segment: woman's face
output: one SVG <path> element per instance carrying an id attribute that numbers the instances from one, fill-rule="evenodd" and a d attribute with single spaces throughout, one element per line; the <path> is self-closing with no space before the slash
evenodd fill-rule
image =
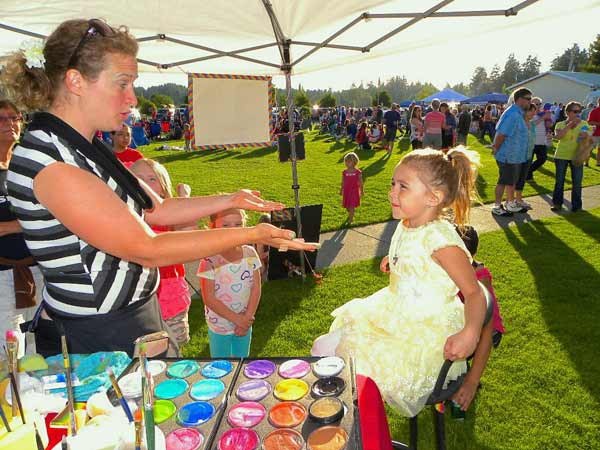
<path id="1" fill-rule="evenodd" d="M 135 94 L 133 84 L 138 75 L 136 57 L 120 54 L 107 54 L 106 59 L 106 67 L 100 74 L 97 80 L 86 82 L 81 96 L 85 99 L 84 112 L 97 129 L 104 131 L 114 131 L 121 130 L 122 124 L 128 117 L 132 108 L 138 103 Z"/>
<path id="2" fill-rule="evenodd" d="M 7 145 L 12 145 L 17 141 L 20 135 L 22 123 L 22 116 L 11 108 L 0 108 L 0 143 Z"/>

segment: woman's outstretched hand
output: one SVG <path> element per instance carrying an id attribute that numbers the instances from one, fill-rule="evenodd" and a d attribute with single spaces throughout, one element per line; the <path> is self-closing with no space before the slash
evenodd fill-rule
<path id="1" fill-rule="evenodd" d="M 262 223 L 252 228 L 252 243 L 261 244 L 277 248 L 283 251 L 292 250 L 314 251 L 320 247 L 320 243 L 308 243 L 301 239 L 296 239 L 296 234 L 292 231 L 278 228 L 270 224 Z"/>
<path id="2" fill-rule="evenodd" d="M 243 189 L 235 193 L 229 195 L 232 203 L 232 208 L 237 208 L 247 210 L 262 211 L 266 212 L 285 208 L 284 204 L 278 202 L 268 201 L 261 198 L 259 191 L 255 191 Z"/>

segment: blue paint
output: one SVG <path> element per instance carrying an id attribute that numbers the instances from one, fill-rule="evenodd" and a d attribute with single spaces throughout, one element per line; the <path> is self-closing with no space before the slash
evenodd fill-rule
<path id="1" fill-rule="evenodd" d="M 199 365 L 195 361 L 187 360 L 181 360 L 171 365 L 167 371 L 168 376 L 174 378 L 185 378 L 194 374 L 199 370 Z"/>
<path id="2" fill-rule="evenodd" d="M 186 392 L 189 386 L 185 380 L 179 379 L 167 379 L 156 386 L 154 392 L 156 397 L 162 399 L 172 399 L 178 397 Z"/>
<path id="3" fill-rule="evenodd" d="M 197 382 L 191 386 L 190 393 L 190 397 L 195 400 L 210 400 L 215 398 L 221 394 L 225 390 L 225 386 L 223 382 L 219 380 L 215 379 L 206 379 Z"/>
<path id="4" fill-rule="evenodd" d="M 220 378 L 225 376 L 231 372 L 233 366 L 231 362 L 226 360 L 217 360 L 207 364 L 207 365 L 202 368 L 202 375 L 207 378 Z"/>
<path id="5" fill-rule="evenodd" d="M 180 425 L 188 427 L 192 427 L 200 425 L 211 419 L 215 413 L 215 407 L 210 403 L 201 401 L 189 403 L 180 408 L 177 414 L 177 420 Z"/>

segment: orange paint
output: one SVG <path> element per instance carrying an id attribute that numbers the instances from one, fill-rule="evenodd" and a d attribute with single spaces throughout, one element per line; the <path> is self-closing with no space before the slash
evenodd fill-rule
<path id="1" fill-rule="evenodd" d="M 307 445 L 308 443 L 308 450 L 342 450 L 345 448 L 348 441 L 348 436 L 345 430 L 339 427 L 333 426 L 326 426 L 315 430 L 308 438 Z"/>

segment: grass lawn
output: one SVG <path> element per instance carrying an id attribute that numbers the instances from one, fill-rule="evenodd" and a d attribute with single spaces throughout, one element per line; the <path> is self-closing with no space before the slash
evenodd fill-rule
<path id="1" fill-rule="evenodd" d="M 293 195 L 290 163 L 278 163 L 276 148 L 238 149 L 185 153 L 181 151 L 155 150 L 161 143 L 150 145 L 141 149 L 147 157 L 155 159 L 167 166 L 174 184 L 184 182 L 190 185 L 194 194 L 205 195 L 220 192 L 232 192 L 243 187 L 260 190 L 266 198 L 281 201 L 293 207 Z M 355 149 L 355 145 L 342 142 L 334 142 L 327 136 L 311 132 L 306 135 L 306 160 L 298 163 L 301 205 L 323 203 L 322 232 L 340 228 L 348 213 L 342 208 L 339 192 L 344 154 Z M 386 221 L 391 218 L 387 195 L 393 168 L 400 159 L 409 149 L 409 139 L 403 139 L 397 144 L 393 156 L 387 159 L 384 151 L 357 151 L 361 161 L 359 165 L 365 181 L 365 198 L 356 213 L 354 225 L 362 225 Z M 498 174 L 496 165 L 489 149 L 471 135 L 468 144 L 480 153 L 482 162 L 478 190 L 483 202 L 493 202 L 493 192 Z M 554 180 L 554 163 L 548 162 L 536 175 L 535 183 L 527 184 L 524 192 L 526 196 L 552 191 Z M 584 185 L 600 184 L 600 170 L 594 166 L 584 170 Z M 183 146 L 182 141 L 173 141 L 166 144 Z M 568 178 L 566 189 L 570 189 Z M 255 220 L 256 216 L 252 216 L 251 221 Z"/>
<path id="2" fill-rule="evenodd" d="M 600 316 L 600 252 L 600 208 L 592 211 L 525 224 L 482 235 L 478 258 L 489 266 L 495 278 L 495 285 L 507 331 L 500 347 L 494 352 L 482 381 L 483 386 L 464 422 L 455 422 L 447 416 L 448 449 L 459 450 L 597 449 L 600 441 L 600 422 L 598 414 L 600 407 L 600 328 L 597 321 Z M 327 330 L 330 323 L 329 312 L 347 300 L 368 295 L 386 284 L 386 277 L 379 273 L 378 259 L 328 269 L 321 285 L 295 280 L 271 281 L 264 286 L 261 304 L 255 325 L 251 356 L 308 356 L 313 339 Z M 183 352 L 189 356 L 208 356 L 207 338 L 201 303 L 198 299 L 193 305 L 190 315 L 192 340 Z M 420 417 L 420 449 L 434 449 L 431 413 L 425 410 Z M 408 441 L 407 421 L 390 411 L 390 424 L 394 438 Z"/>

